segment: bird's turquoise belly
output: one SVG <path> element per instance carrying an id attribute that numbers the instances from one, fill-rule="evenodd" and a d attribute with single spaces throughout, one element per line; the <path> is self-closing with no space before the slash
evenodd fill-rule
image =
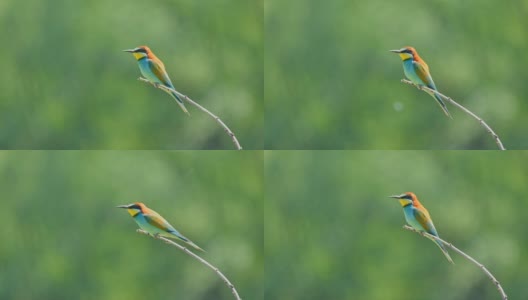
<path id="1" fill-rule="evenodd" d="M 141 59 L 143 60 L 139 60 L 138 63 L 140 70 L 141 74 L 147 79 L 152 82 L 159 83 L 161 84 L 162 83 L 152 71 L 151 72 L 150 66 L 148 62 L 148 59 Z"/>
<path id="2" fill-rule="evenodd" d="M 414 83 L 424 85 L 423 81 L 420 78 L 416 73 L 415 69 L 413 65 L 412 59 L 408 59 L 403 62 L 404 73 L 407 78 Z"/>
<path id="3" fill-rule="evenodd" d="M 404 212 L 405 218 L 408 224 L 412 227 L 416 229 L 421 231 L 425 231 L 421 224 L 417 221 L 414 215 L 412 205 L 407 205 L 409 206 L 404 207 Z"/>
<path id="4" fill-rule="evenodd" d="M 166 234 L 166 232 L 162 230 L 155 226 L 154 226 L 147 222 L 147 221 L 142 214 L 138 214 L 134 219 L 136 221 L 140 228 L 146 231 L 151 234 Z"/>

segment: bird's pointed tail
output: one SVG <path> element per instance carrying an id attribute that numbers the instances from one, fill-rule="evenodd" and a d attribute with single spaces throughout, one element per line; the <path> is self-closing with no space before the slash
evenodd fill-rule
<path id="1" fill-rule="evenodd" d="M 176 101 L 180 107 L 186 114 L 190 116 L 190 114 L 186 108 L 184 102 L 182 100 L 176 93 L 172 92 L 171 91 L 171 95 Z"/>
<path id="2" fill-rule="evenodd" d="M 441 97 L 441 96 L 436 93 L 430 93 L 435 99 L 445 114 L 447 116 L 452 119 L 452 117 L 449 112 L 445 103 Z"/>
<path id="3" fill-rule="evenodd" d="M 187 243 L 196 249 L 201 251 L 203 252 L 207 252 L 204 250 L 200 247 L 193 243 L 192 241 L 188 240 Z"/>
<path id="4" fill-rule="evenodd" d="M 187 238 L 180 235 L 177 235 L 177 237 L 185 242 L 194 248 L 203 252 L 205 252 L 205 250 L 204 250 L 200 247 L 195 244 L 190 240 Z"/>
<path id="5" fill-rule="evenodd" d="M 182 235 L 177 231 L 173 231 L 169 233 L 171 234 L 166 236 L 173 238 L 176 238 L 183 241 L 194 248 L 203 252 L 207 252 L 195 244 L 189 239 Z"/>
<path id="6" fill-rule="evenodd" d="M 442 242 L 438 240 L 434 240 L 434 241 L 440 249 L 450 263 L 454 265 L 454 263 L 449 254 L 447 250 Z"/>

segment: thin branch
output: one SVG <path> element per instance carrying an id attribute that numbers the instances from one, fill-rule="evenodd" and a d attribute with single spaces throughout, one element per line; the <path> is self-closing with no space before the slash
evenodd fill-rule
<path id="1" fill-rule="evenodd" d="M 219 117 L 215 115 L 205 108 L 192 100 L 188 96 L 181 93 L 175 90 L 162 85 L 152 83 L 152 82 L 142 77 L 139 77 L 138 80 L 149 83 L 158 88 L 166 92 L 173 92 L 185 99 L 189 103 L 196 107 L 207 114 L 215 120 L 224 130 L 228 134 L 232 140 L 237 150 L 243 150 L 235 135 Z"/>
<path id="2" fill-rule="evenodd" d="M 507 300 L 508 298 L 499 282 L 484 265 L 480 263 L 471 257 L 454 246 L 454 245 L 443 240 L 426 232 L 419 231 L 407 225 L 404 225 L 403 228 L 407 230 L 415 232 L 423 236 L 434 240 L 438 240 L 459 254 L 479 267 L 485 274 L 493 283 L 497 288 L 503 300 Z"/>
<path id="3" fill-rule="evenodd" d="M 456 106 L 477 120 L 493 138 L 498 146 L 500 150 L 506 150 L 501 141 L 499 137 L 484 120 L 479 117 L 469 110 L 455 101 L 451 98 L 444 95 L 439 92 L 429 88 L 425 86 L 415 84 L 408 80 L 402 78 L 401 82 L 414 86 L 423 91 L 429 92 L 437 94 L 445 100 Z"/>
<path id="4" fill-rule="evenodd" d="M 225 283 L 231 290 L 231 291 L 237 300 L 241 300 L 241 299 L 233 284 L 228 280 L 226 276 L 221 273 L 219 269 L 215 267 L 199 256 L 187 249 L 186 247 L 182 246 L 175 242 L 167 238 L 157 235 L 152 235 L 145 231 L 140 229 L 136 229 L 138 233 L 144 234 L 163 241 L 168 244 L 172 245 L 178 248 L 199 261 L 206 266 L 214 271 Z"/>

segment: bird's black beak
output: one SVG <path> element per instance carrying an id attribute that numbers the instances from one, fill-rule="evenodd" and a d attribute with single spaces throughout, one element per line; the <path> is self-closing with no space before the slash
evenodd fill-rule
<path id="1" fill-rule="evenodd" d="M 402 52 L 399 48 L 398 50 L 389 50 L 390 52 L 397 53 L 401 53 Z"/>
<path id="2" fill-rule="evenodd" d="M 133 53 L 137 50 L 135 49 L 127 49 L 122 51 L 126 52 Z"/>
<path id="3" fill-rule="evenodd" d="M 403 197 L 400 195 L 394 195 L 390 196 L 387 197 L 391 198 L 400 199 Z"/>
<path id="4" fill-rule="evenodd" d="M 127 208 L 130 206 L 128 205 L 120 205 L 115 207 L 119 208 Z"/>

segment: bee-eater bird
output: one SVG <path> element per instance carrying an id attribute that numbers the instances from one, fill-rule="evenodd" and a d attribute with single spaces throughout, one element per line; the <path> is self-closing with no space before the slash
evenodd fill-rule
<path id="1" fill-rule="evenodd" d="M 205 251 L 190 240 L 184 236 L 179 232 L 170 224 L 163 217 L 153 210 L 148 208 L 144 203 L 136 202 L 131 204 L 125 205 L 120 205 L 116 207 L 121 208 L 125 208 L 134 219 L 141 229 L 147 232 L 152 235 L 158 235 L 170 238 L 176 238 L 183 241 L 198 250 Z"/>
<path id="2" fill-rule="evenodd" d="M 136 59 L 138 63 L 141 74 L 148 80 L 157 85 L 159 84 L 172 89 L 175 89 L 166 71 L 163 63 L 160 59 L 156 57 L 149 47 L 145 46 L 141 46 L 136 48 L 132 49 L 123 50 L 123 51 L 132 53 Z M 170 92 L 170 94 L 177 102 L 183 111 L 188 115 L 190 115 L 185 106 L 181 98 L 174 92 Z"/>
<path id="3" fill-rule="evenodd" d="M 403 208 L 406 222 L 416 230 L 426 232 L 436 237 L 439 237 L 432 220 L 427 210 L 419 201 L 415 194 L 411 192 L 407 192 L 403 194 L 390 196 L 388 197 L 398 199 Z M 454 264 L 452 260 L 445 247 L 441 241 L 435 239 L 434 241 L 439 247 L 444 254 L 448 261 Z"/>
<path id="4" fill-rule="evenodd" d="M 435 84 L 431 76 L 428 65 L 425 62 L 418 54 L 416 50 L 412 47 L 405 47 L 398 50 L 388 50 L 391 52 L 398 53 L 403 62 L 404 73 L 407 78 L 412 82 L 420 86 L 425 86 L 433 90 L 437 91 Z M 444 102 L 440 96 L 436 93 L 425 91 L 428 93 L 436 100 L 446 115 L 451 118 L 451 116 Z"/>

